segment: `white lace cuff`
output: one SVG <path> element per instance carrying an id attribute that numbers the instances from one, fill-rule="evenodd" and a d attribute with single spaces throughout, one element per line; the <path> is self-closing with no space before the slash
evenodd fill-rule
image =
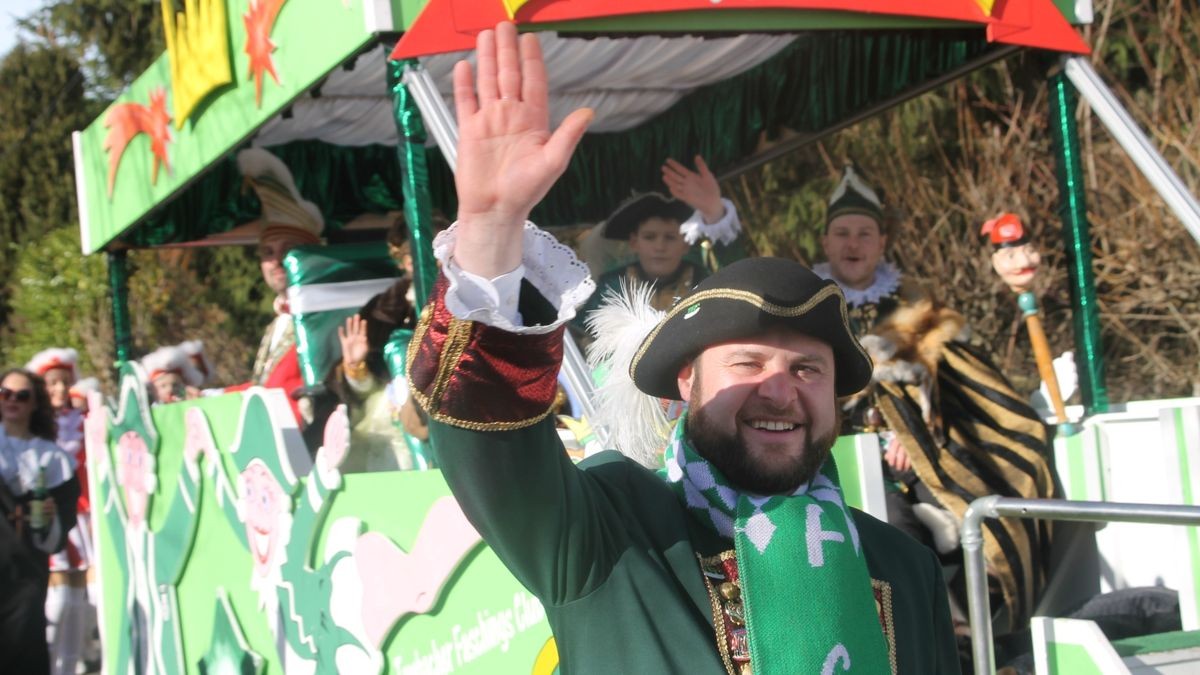
<path id="1" fill-rule="evenodd" d="M 741 224 L 735 207 L 730 200 L 723 198 L 724 214 L 716 223 L 706 223 L 702 213 L 698 210 L 693 213 L 691 217 L 680 226 L 680 230 L 689 245 L 694 245 L 702 239 L 706 238 L 719 245 L 728 245 L 736 240 L 741 231 Z"/>
<path id="2" fill-rule="evenodd" d="M 445 298 L 445 305 L 456 318 L 478 322 L 518 334 L 539 334 L 551 332 L 575 317 L 577 308 L 595 291 L 595 285 L 589 275 L 587 266 L 577 258 L 572 250 L 559 242 L 551 235 L 527 221 L 524 228 L 522 264 L 512 271 L 490 280 L 465 272 L 453 260 L 453 251 L 456 240 L 457 223 L 438 235 L 434 242 L 434 255 L 441 263 L 449 284 Z M 556 321 L 547 325 L 524 326 L 517 310 L 521 278 L 527 279 L 557 310 Z"/>

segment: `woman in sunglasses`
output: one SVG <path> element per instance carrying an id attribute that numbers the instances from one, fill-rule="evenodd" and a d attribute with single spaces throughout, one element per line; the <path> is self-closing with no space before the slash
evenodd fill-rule
<path id="1" fill-rule="evenodd" d="M 47 591 L 49 555 L 64 548 L 67 533 L 75 523 L 75 506 L 79 493 L 73 458 L 55 444 L 56 430 L 55 414 L 43 380 L 29 371 L 14 368 L 0 376 L 0 548 L 0 579 L 4 580 L 4 593 L 0 593 L 0 656 L 5 672 L 48 673 L 50 669 L 44 608 Z"/>

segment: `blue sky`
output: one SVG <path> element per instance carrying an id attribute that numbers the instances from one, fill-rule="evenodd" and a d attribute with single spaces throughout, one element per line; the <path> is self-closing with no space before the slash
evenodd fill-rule
<path id="1" fill-rule="evenodd" d="M 44 4 L 44 0 L 0 0 L 0 55 L 6 54 L 16 44 L 16 18 L 24 18 Z"/>

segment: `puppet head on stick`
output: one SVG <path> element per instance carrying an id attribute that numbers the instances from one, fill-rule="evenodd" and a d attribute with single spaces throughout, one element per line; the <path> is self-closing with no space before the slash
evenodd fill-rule
<path id="1" fill-rule="evenodd" d="M 1036 248 L 1030 241 L 1023 223 L 1014 213 L 1004 213 L 985 222 L 981 229 L 981 235 L 988 237 L 992 248 L 992 260 L 993 268 L 1005 283 L 1016 293 L 1030 292 L 1040 263 L 1040 255 Z"/>

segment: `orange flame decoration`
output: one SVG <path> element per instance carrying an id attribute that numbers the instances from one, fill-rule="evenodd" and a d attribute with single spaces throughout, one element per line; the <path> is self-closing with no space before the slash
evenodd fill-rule
<path id="1" fill-rule="evenodd" d="M 166 90 L 160 86 L 149 94 L 150 106 L 136 103 L 125 103 L 114 105 L 105 116 L 104 126 L 109 129 L 102 146 L 109 154 L 108 180 L 107 184 L 108 196 L 112 198 L 117 169 L 126 148 L 133 138 L 142 133 L 149 135 L 153 159 L 151 183 L 156 184 L 160 164 L 166 167 L 167 171 L 171 171 L 166 145 L 171 141 L 168 125 L 171 118 L 166 109 Z"/>
<path id="2" fill-rule="evenodd" d="M 256 105 L 261 106 L 262 86 L 264 73 L 270 74 L 276 85 L 280 83 L 271 54 L 275 51 L 276 45 L 269 38 L 277 17 L 286 0 L 250 0 L 249 9 L 243 16 L 246 33 L 245 51 L 249 57 L 250 74 L 255 79 Z"/>

